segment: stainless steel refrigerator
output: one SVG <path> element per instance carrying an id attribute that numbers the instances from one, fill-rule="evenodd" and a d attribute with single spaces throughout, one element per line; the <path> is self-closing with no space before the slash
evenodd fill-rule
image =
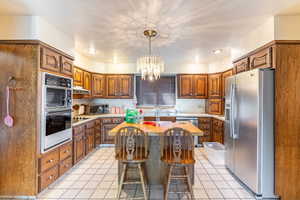
<path id="1" fill-rule="evenodd" d="M 276 198 L 274 191 L 274 70 L 270 69 L 256 69 L 235 75 L 226 79 L 225 98 L 225 152 L 226 167 L 242 182 L 259 197 L 263 198 Z"/>

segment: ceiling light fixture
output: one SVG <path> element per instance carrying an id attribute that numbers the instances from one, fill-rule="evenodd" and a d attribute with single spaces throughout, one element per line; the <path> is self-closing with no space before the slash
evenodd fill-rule
<path id="1" fill-rule="evenodd" d="M 165 71 L 164 70 L 164 62 L 161 57 L 153 55 L 152 56 L 151 47 L 151 40 L 157 36 L 157 31 L 153 30 L 149 29 L 151 30 L 145 30 L 144 32 L 144 36 L 148 38 L 149 42 L 149 55 L 141 57 L 137 60 L 137 69 L 140 73 L 141 71 L 142 79 L 145 80 L 150 80 L 150 81 L 159 79 L 160 77 L 161 72 Z"/>
<path id="2" fill-rule="evenodd" d="M 212 51 L 214 52 L 213 53 L 215 54 L 219 54 L 223 51 L 221 49 L 217 49 Z"/>

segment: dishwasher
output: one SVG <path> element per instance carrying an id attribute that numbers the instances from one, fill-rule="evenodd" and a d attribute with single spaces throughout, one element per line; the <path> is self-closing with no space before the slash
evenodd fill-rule
<path id="1" fill-rule="evenodd" d="M 176 117 L 176 122 L 180 122 L 185 121 L 191 122 L 194 126 L 198 127 L 198 118 L 196 117 Z M 194 143 L 195 147 L 199 147 L 201 146 L 199 142 L 198 136 L 194 136 Z"/>

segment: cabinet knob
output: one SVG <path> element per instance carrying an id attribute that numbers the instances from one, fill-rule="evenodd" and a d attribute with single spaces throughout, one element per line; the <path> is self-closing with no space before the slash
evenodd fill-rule
<path id="1" fill-rule="evenodd" d="M 53 178 L 53 175 L 51 175 L 47 178 L 50 180 L 54 179 Z"/>
<path id="2" fill-rule="evenodd" d="M 69 150 L 65 150 L 64 153 L 69 153 Z"/>
<path id="3" fill-rule="evenodd" d="M 51 159 L 47 161 L 49 162 L 50 163 L 51 163 L 55 160 Z"/>

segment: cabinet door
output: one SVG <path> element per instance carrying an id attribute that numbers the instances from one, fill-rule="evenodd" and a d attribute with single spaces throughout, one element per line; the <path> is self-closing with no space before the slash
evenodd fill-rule
<path id="1" fill-rule="evenodd" d="M 82 133 L 74 137 L 74 157 L 73 161 L 74 159 L 74 164 L 81 160 L 83 157 L 84 159 L 85 153 L 85 141 L 84 137 L 85 139 L 84 133 Z"/>
<path id="2" fill-rule="evenodd" d="M 208 76 L 206 75 L 194 75 L 194 85 L 193 83 L 194 89 L 194 97 L 197 98 L 202 99 L 206 99 L 207 97 L 207 84 Z"/>
<path id="3" fill-rule="evenodd" d="M 235 74 L 240 73 L 246 71 L 250 70 L 249 69 L 249 61 L 248 57 L 246 58 L 245 58 L 234 63 L 234 68 Z"/>
<path id="4" fill-rule="evenodd" d="M 83 79 L 84 75 L 83 70 L 82 70 L 78 68 L 74 67 L 73 72 L 73 82 L 74 86 L 79 86 L 83 87 Z"/>
<path id="5" fill-rule="evenodd" d="M 227 78 L 233 75 L 233 70 L 231 69 L 229 70 L 228 70 L 222 73 L 222 97 L 225 97 L 225 93 L 226 83 L 226 78 Z"/>
<path id="6" fill-rule="evenodd" d="M 105 96 L 105 76 L 103 75 L 97 74 L 93 74 L 92 77 L 92 95 L 93 97 L 97 97 L 104 98 Z"/>
<path id="7" fill-rule="evenodd" d="M 91 93 L 91 73 L 84 71 L 83 88 L 90 91 Z M 84 97 L 89 97 L 92 95 L 88 94 L 90 95 L 84 95 Z"/>
<path id="8" fill-rule="evenodd" d="M 73 61 L 70 59 L 66 57 L 62 56 L 61 57 L 61 73 L 66 75 L 71 76 L 73 75 Z"/>
<path id="9" fill-rule="evenodd" d="M 119 88 L 118 96 L 121 98 L 132 98 L 133 96 L 133 76 L 131 75 L 120 75 L 119 80 L 119 84 L 120 84 L 118 88 Z"/>
<path id="10" fill-rule="evenodd" d="M 47 48 L 43 47 L 41 49 L 41 68 L 55 72 L 60 72 L 60 55 L 57 53 Z"/>
<path id="11" fill-rule="evenodd" d="M 119 83 L 119 79 L 118 77 L 113 75 L 110 75 L 106 77 L 107 79 L 107 97 L 110 98 L 116 98 L 118 95 L 119 88 L 118 87 Z"/>
<path id="12" fill-rule="evenodd" d="M 223 100 L 221 99 L 209 99 L 207 100 L 206 109 L 208 110 L 206 110 L 208 114 L 222 115 L 223 113 Z"/>
<path id="13" fill-rule="evenodd" d="M 214 142 L 218 142 L 222 144 L 224 143 L 223 124 L 224 126 L 223 121 L 215 119 L 214 118 L 212 123 L 213 129 L 212 127 L 213 131 L 213 140 Z"/>
<path id="14" fill-rule="evenodd" d="M 118 125 L 119 124 L 103 124 L 102 127 L 102 133 L 101 137 L 102 141 L 102 144 L 114 144 L 114 138 L 116 137 L 112 136 L 109 136 L 108 133 L 109 131 Z"/>
<path id="15" fill-rule="evenodd" d="M 216 73 L 218 74 L 212 74 L 208 75 L 208 94 L 209 98 L 221 98 L 222 94 L 222 74 L 220 73 Z"/>
<path id="16" fill-rule="evenodd" d="M 177 76 L 178 92 L 178 98 L 193 98 L 193 75 L 179 75 Z"/>
<path id="17" fill-rule="evenodd" d="M 95 147 L 96 147 L 101 144 L 101 128 L 100 124 L 98 125 L 96 125 L 95 128 Z"/>
<path id="18" fill-rule="evenodd" d="M 250 56 L 250 69 L 261 68 L 267 68 L 272 67 L 272 56 L 271 52 L 272 48 L 271 47 L 266 49 L 265 49 L 258 52 L 253 55 Z"/>
<path id="19" fill-rule="evenodd" d="M 94 148 L 94 128 L 89 128 L 91 129 L 86 129 L 86 139 L 85 143 L 86 147 L 86 155 L 91 152 Z"/>

